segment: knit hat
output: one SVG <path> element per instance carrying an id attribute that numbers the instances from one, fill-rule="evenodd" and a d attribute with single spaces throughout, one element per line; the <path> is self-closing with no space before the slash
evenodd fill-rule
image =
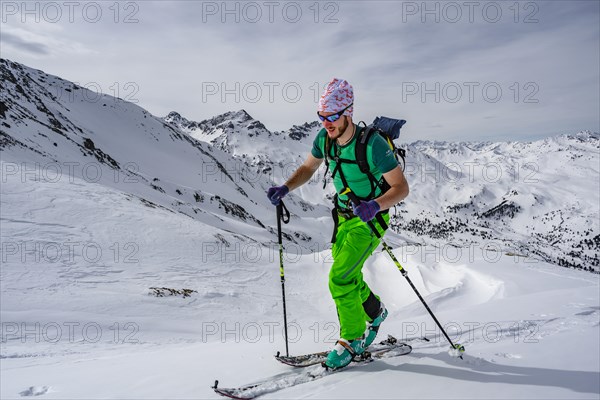
<path id="1" fill-rule="evenodd" d="M 346 80 L 335 78 L 328 84 L 319 101 L 318 111 L 323 112 L 339 112 L 354 102 L 353 88 Z M 343 115 L 353 116 L 353 106 L 344 111 Z"/>

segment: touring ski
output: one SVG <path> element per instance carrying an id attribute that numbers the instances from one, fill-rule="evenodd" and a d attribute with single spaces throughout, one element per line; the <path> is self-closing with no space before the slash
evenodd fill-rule
<path id="1" fill-rule="evenodd" d="M 220 395 L 234 399 L 253 399 L 266 394 L 275 392 L 301 384 L 317 380 L 337 372 L 355 368 L 369 363 L 377 359 L 394 357 L 409 354 L 412 348 L 409 344 L 399 342 L 393 337 L 389 335 L 387 339 L 377 344 L 371 345 L 365 353 L 345 367 L 336 370 L 324 368 L 321 364 L 327 357 L 328 352 L 323 352 L 298 356 L 276 356 L 277 360 L 287 365 L 306 368 L 294 369 L 274 376 L 253 384 L 231 388 L 224 388 L 218 387 L 218 379 L 211 388 Z"/>

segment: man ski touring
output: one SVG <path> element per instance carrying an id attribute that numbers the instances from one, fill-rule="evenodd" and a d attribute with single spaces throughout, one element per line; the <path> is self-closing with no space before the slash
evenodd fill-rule
<path id="1" fill-rule="evenodd" d="M 285 195 L 309 181 L 325 159 L 337 193 L 334 214 L 335 229 L 332 248 L 333 263 L 329 275 L 329 288 L 337 309 L 340 326 L 340 338 L 328 355 L 326 365 L 332 368 L 340 368 L 349 364 L 355 355 L 360 355 L 374 341 L 380 326 L 387 316 L 387 309 L 363 279 L 362 266 L 380 242 L 367 223 L 370 221 L 383 237 L 389 221 L 388 209 L 403 200 L 409 193 L 408 184 L 391 147 L 382 136 L 377 134 L 370 135 L 366 147 L 366 158 L 371 176 L 362 172 L 357 163 L 355 149 L 364 129 L 352 121 L 354 96 L 352 86 L 345 80 L 333 78 L 320 98 L 317 115 L 324 125 L 314 140 L 312 150 L 305 161 L 283 185 L 270 188 L 267 194 L 272 204 L 277 205 Z M 353 203 L 357 198 L 361 201 L 358 205 Z"/>

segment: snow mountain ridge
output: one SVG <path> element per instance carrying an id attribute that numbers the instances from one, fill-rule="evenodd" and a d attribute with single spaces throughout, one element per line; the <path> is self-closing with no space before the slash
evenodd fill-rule
<path id="1" fill-rule="evenodd" d="M 600 134 L 583 131 L 572 135 L 561 135 L 532 142 L 452 142 L 420 140 L 405 145 L 408 156 L 405 172 L 411 187 L 411 196 L 392 212 L 392 227 L 405 243 L 468 247 L 474 244 L 489 244 L 490 251 L 501 251 L 534 256 L 556 264 L 599 272 L 600 265 L 598 255 L 600 251 L 599 218 L 599 165 Z M 318 122 L 300 127 L 300 144 L 286 141 L 293 134 L 272 133 L 242 110 L 237 113 L 227 113 L 199 123 L 189 121 L 173 111 L 165 120 L 198 139 L 215 145 L 263 173 L 286 170 L 285 163 L 292 161 L 293 168 L 301 163 L 313 137 L 320 129 Z M 330 193 L 323 198 L 320 187 L 324 172 L 322 168 L 308 186 L 300 188 L 301 196 L 317 204 L 330 202 Z M 577 190 L 562 191 L 569 181 Z M 277 174 L 280 183 L 285 178 L 284 174 Z"/>
<path id="2" fill-rule="evenodd" d="M 320 126 L 316 121 L 281 132 L 272 132 L 245 111 L 228 112 L 200 122 L 190 121 L 175 111 L 159 119 L 138 106 L 104 94 L 99 98 L 82 93 L 87 90 L 67 81 L 7 60 L 2 60 L 3 98 L 1 111 L 3 160 L 17 162 L 29 161 L 42 165 L 51 162 L 82 166 L 93 160 L 100 172 L 98 182 L 119 190 L 147 206 L 160 207 L 186 215 L 210 226 L 266 244 L 274 240 L 273 209 L 264 194 L 269 185 L 282 183 L 304 159 Z M 405 172 L 411 188 L 410 198 L 392 210 L 391 226 L 398 244 L 470 247 L 474 244 L 483 245 L 494 251 L 524 254 L 564 266 L 600 271 L 599 181 L 600 139 L 598 133 L 584 131 L 573 135 L 562 135 L 532 142 L 484 142 L 456 143 L 421 140 L 404 145 L 408 155 Z M 326 219 L 333 189 L 321 190 L 324 167 L 309 183 L 290 196 L 291 209 L 298 217 L 292 241 L 308 249 L 316 243 L 326 243 L 331 221 Z M 81 177 L 92 170 L 72 169 Z M 251 226 L 251 235 L 237 226 Z"/>

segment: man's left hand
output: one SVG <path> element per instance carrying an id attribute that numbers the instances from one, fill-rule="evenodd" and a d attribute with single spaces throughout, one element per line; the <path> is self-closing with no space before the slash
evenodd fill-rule
<path id="1" fill-rule="evenodd" d="M 364 222 L 368 222 L 372 220 L 380 209 L 380 205 L 374 200 L 371 200 L 367 202 L 361 202 L 358 206 L 354 205 L 353 210 L 354 214 L 360 218 Z"/>

